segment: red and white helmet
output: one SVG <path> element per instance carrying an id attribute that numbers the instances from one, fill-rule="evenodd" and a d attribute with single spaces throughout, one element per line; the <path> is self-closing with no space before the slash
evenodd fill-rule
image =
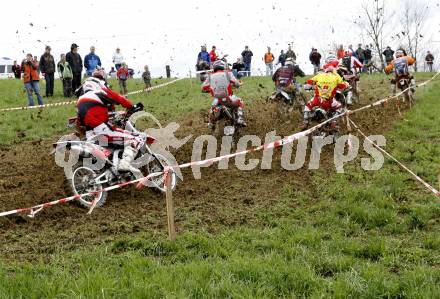
<path id="1" fill-rule="evenodd" d="M 98 65 L 94 71 L 93 70 L 92 77 L 93 77 L 103 80 L 105 79 L 105 72 L 103 68 L 99 66 Z"/>
<path id="2" fill-rule="evenodd" d="M 84 82 L 82 86 L 83 90 L 84 93 L 91 92 L 98 92 L 102 91 L 103 88 L 107 88 L 106 87 L 105 81 L 99 79 L 94 77 L 88 77 Z"/>
<path id="3" fill-rule="evenodd" d="M 396 58 L 403 57 L 404 55 L 404 54 L 403 50 L 399 49 L 400 50 L 396 50 L 395 54 Z"/>

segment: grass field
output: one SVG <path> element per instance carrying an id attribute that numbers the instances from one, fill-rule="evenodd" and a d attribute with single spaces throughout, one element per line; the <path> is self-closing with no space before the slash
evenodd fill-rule
<path id="1" fill-rule="evenodd" d="M 280 194 L 269 209 L 255 209 L 256 223 L 224 227 L 216 233 L 208 232 L 201 218 L 194 231 L 188 229 L 179 234 L 175 242 L 168 241 L 163 233 L 141 232 L 121 235 L 113 242 L 72 251 L 57 252 L 41 260 L 25 262 L 4 261 L 0 263 L 0 298 L 277 298 L 281 297 L 342 298 L 440 298 L 440 201 L 422 187 L 392 162 L 386 160 L 384 167 L 378 172 L 366 172 L 360 168 L 360 163 L 353 163 L 346 167 L 346 173 L 327 175 L 321 172 L 311 172 L 312 184 L 306 191 L 289 184 L 279 186 Z M 374 132 L 387 136 L 387 150 L 433 185 L 440 170 L 440 107 L 438 102 L 440 82 L 435 80 L 430 86 L 417 92 L 418 103 L 384 132 Z M 45 137 L 54 137 L 67 131 L 63 126 L 67 117 L 75 114 L 73 106 L 49 109 L 38 112 L 22 111 L 0 114 L 0 140 L 3 145 Z M 131 97 L 134 102 L 140 101 L 162 121 L 199 114 L 209 106 L 210 98 L 197 92 L 196 81 L 183 80 L 170 87 Z M 248 102 L 266 97 L 272 88 L 269 78 L 249 78 L 238 92 Z M 26 96 L 15 91 L 22 85 L 11 81 L 0 81 L 0 108 L 24 105 Z M 363 78 L 364 82 L 379 82 L 384 79 L 380 74 Z M 428 78 L 430 74 L 417 74 L 419 80 Z M 375 96 L 384 96 L 371 90 L 362 90 Z M 18 137 L 16 132 L 24 132 L 25 137 Z M 133 81 L 131 90 L 138 89 Z"/>

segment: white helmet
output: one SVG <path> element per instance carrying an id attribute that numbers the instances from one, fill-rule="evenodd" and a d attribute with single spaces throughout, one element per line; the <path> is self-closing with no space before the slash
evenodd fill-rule
<path id="1" fill-rule="evenodd" d="M 105 81 L 92 77 L 88 77 L 84 82 L 82 86 L 84 94 L 91 91 L 96 92 L 100 91 L 104 88 L 106 87 L 105 82 Z"/>
<path id="2" fill-rule="evenodd" d="M 396 58 L 403 57 L 404 55 L 404 51 L 400 49 L 398 50 L 396 50 L 395 54 Z"/>
<path id="3" fill-rule="evenodd" d="M 214 71 L 221 70 L 225 70 L 226 68 L 226 63 L 222 60 L 216 60 L 213 64 L 212 66 L 214 70 Z"/>
<path id="4" fill-rule="evenodd" d="M 325 62 L 326 64 L 331 62 L 337 60 L 337 57 L 333 54 L 329 54 L 326 58 Z"/>
<path id="5" fill-rule="evenodd" d="M 292 57 L 291 59 L 290 57 L 286 59 L 285 64 L 286 65 L 292 65 L 290 66 L 294 65 L 294 63 L 292 59 Z"/>

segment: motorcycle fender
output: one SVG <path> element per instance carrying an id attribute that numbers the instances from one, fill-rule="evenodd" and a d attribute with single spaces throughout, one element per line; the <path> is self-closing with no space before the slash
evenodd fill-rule
<path id="1" fill-rule="evenodd" d="M 403 87 L 407 84 L 406 83 L 404 79 L 400 79 L 402 80 L 399 80 L 399 84 L 402 88 Z"/>
<path id="2" fill-rule="evenodd" d="M 280 92 L 283 96 L 284 97 L 288 100 L 290 100 L 291 99 L 288 93 L 284 91 L 280 91 Z"/>

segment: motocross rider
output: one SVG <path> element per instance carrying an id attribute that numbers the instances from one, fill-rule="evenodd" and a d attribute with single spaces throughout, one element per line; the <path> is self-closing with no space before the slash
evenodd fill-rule
<path id="1" fill-rule="evenodd" d="M 299 68 L 299 66 L 294 64 L 291 58 L 287 58 L 285 62 L 285 65 L 278 68 L 274 74 L 273 73 L 272 79 L 275 83 L 275 86 L 278 87 L 281 85 L 285 86 L 289 86 L 293 89 L 297 88 L 296 87 L 295 82 L 296 84 L 295 76 L 305 77 L 305 73 Z M 274 91 L 273 95 L 277 93 L 275 92 Z"/>
<path id="2" fill-rule="evenodd" d="M 80 129 L 85 127 L 87 140 L 98 140 L 106 142 L 109 144 L 116 144 L 123 145 L 124 149 L 122 157 L 118 165 L 118 171 L 129 171 L 136 172 L 140 171 L 130 165 L 141 145 L 141 140 L 130 132 L 124 130 L 111 125 L 107 123 L 109 119 L 109 112 L 114 110 L 114 105 L 120 104 L 125 108 L 133 111 L 142 109 L 142 104 L 133 105 L 128 99 L 112 90 L 107 86 L 104 77 L 105 75 L 104 70 L 99 68 L 92 73 L 92 77 L 87 78 L 82 86 L 83 95 L 80 96 L 77 102 L 77 125 Z"/>
<path id="3" fill-rule="evenodd" d="M 336 69 L 332 66 L 328 66 L 323 72 L 318 74 L 311 79 L 307 81 L 307 85 L 304 89 L 310 88 L 311 85 L 315 85 L 315 95 L 313 99 L 307 103 L 304 109 L 304 120 L 300 127 L 301 130 L 306 130 L 310 124 L 310 120 L 315 116 L 315 109 L 319 108 L 323 110 L 327 113 L 331 113 L 334 115 L 342 113 L 342 104 L 334 98 L 338 89 L 343 90 L 349 87 L 348 83 L 343 81 L 343 79 L 337 74 Z M 331 126 L 335 128 L 337 127 L 337 121 L 332 121 Z"/>
<path id="4" fill-rule="evenodd" d="M 346 56 L 345 56 L 339 60 L 338 60 L 336 56 L 332 54 L 330 54 L 326 58 L 325 63 L 326 63 L 323 67 L 324 70 L 330 68 L 328 67 L 333 67 L 335 70 L 339 75 L 346 83 L 350 84 L 351 83 L 346 80 L 344 75 L 352 74 L 352 70 L 350 70 L 351 66 L 352 66 L 351 62 L 354 62 L 354 66 L 358 66 L 360 62 L 355 58 L 350 55 L 350 52 L 347 51 L 345 52 Z M 352 105 L 353 92 L 352 92 L 350 88 L 346 88 L 348 89 L 345 89 L 346 94 L 345 99 L 346 103 L 348 106 Z M 348 63 L 348 59 L 345 60 L 345 64 L 343 59 L 347 57 L 351 60 Z M 345 66 L 348 64 L 348 67 Z"/>
<path id="5" fill-rule="evenodd" d="M 405 52 L 402 50 L 397 50 L 395 53 L 396 59 L 392 60 L 388 66 L 386 66 L 385 71 L 388 75 L 394 68 L 395 74 L 395 78 L 391 80 L 391 90 L 394 96 L 396 93 L 396 84 L 400 77 L 408 77 L 410 80 L 411 91 L 414 92 L 414 88 L 416 84 L 413 76 L 409 72 L 408 66 L 414 64 L 416 60 L 413 57 L 405 55 Z"/>
<path id="6" fill-rule="evenodd" d="M 230 105 L 238 108 L 238 118 L 236 121 L 239 126 L 246 126 L 243 116 L 243 109 L 244 105 L 241 99 L 233 94 L 232 87 L 238 87 L 242 84 L 237 80 L 231 71 L 227 69 L 227 65 L 225 61 L 221 60 L 218 60 L 213 63 L 213 73 L 209 74 L 207 78 L 200 88 L 205 92 L 210 92 L 214 99 L 211 105 L 208 127 L 215 130 L 215 125 L 217 120 L 214 111 L 217 106 L 223 104 Z"/>
<path id="7" fill-rule="evenodd" d="M 357 69 L 362 69 L 364 65 L 355 57 L 353 56 L 351 52 L 347 51 L 345 51 L 345 53 L 344 57 L 340 59 L 339 64 L 339 66 L 345 68 L 349 74 L 352 74 L 357 75 Z"/>

